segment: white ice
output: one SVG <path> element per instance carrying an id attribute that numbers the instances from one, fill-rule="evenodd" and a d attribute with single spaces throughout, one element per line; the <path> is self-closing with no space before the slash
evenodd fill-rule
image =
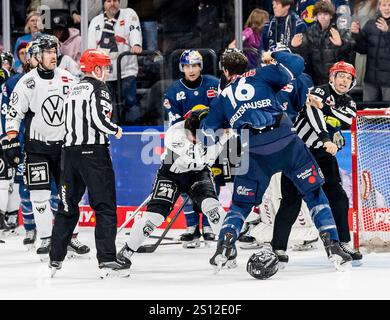
<path id="1" fill-rule="evenodd" d="M 27 252 L 22 243 L 24 233 L 23 228 L 19 230 L 21 235 L 5 238 L 6 243 L 0 245 L 0 300 L 9 299 L 131 299 L 160 300 L 173 299 L 183 300 L 190 299 L 220 299 L 224 300 L 249 299 L 390 299 L 390 253 L 373 253 L 365 255 L 363 266 L 353 268 L 346 272 L 336 272 L 327 259 L 323 247 L 319 244 L 316 250 L 304 252 L 289 251 L 290 261 L 286 269 L 278 271 L 273 277 L 267 280 L 255 280 L 246 271 L 246 262 L 254 250 L 239 250 L 238 269 L 223 270 L 215 276 L 208 262 L 215 249 L 215 242 L 210 248 L 184 249 L 179 244 L 160 246 L 154 254 L 135 254 L 130 278 L 110 278 L 102 280 L 98 276 L 97 262 L 92 228 L 81 228 L 79 239 L 92 248 L 91 259 L 67 259 L 54 278 L 50 279 L 50 270 L 46 263 L 40 262 L 34 251 Z M 124 231 L 117 239 L 118 251 L 124 242 L 125 236 Z M 174 230 L 167 235 L 179 235 L 182 230 Z"/>

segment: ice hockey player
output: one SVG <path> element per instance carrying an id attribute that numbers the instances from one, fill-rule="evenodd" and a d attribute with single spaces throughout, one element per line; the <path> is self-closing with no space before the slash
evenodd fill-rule
<path id="1" fill-rule="evenodd" d="M 249 130 L 248 148 L 243 151 L 249 153 L 249 166 L 235 178 L 232 204 L 226 217 L 220 233 L 216 252 L 209 262 L 219 270 L 230 261 L 234 261 L 237 254 L 235 244 L 245 219 L 250 212 L 252 207 L 259 204 L 273 174 L 282 171 L 292 179 L 304 197 L 316 226 L 320 232 L 329 260 L 334 262 L 336 269 L 341 269 L 353 259 L 340 248 L 338 235 L 335 222 L 326 197 L 321 187 L 323 179 L 317 164 L 304 144 L 294 131 L 291 121 L 283 112 L 281 105 L 276 100 L 275 93 L 292 80 L 293 76 L 298 76 L 303 72 L 304 63 L 301 57 L 285 52 L 278 52 L 270 53 L 270 57 L 275 59 L 276 63 L 244 73 L 248 62 L 246 57 L 237 51 L 229 54 L 224 60 L 223 65 L 225 75 L 230 82 L 211 106 L 210 113 L 203 123 L 203 129 L 219 130 L 227 123 L 234 129 L 238 130 L 245 129 Z"/>
<path id="2" fill-rule="evenodd" d="M 352 98 L 347 94 L 354 86 L 356 79 L 356 72 L 354 67 L 350 64 L 341 61 L 334 64 L 329 71 L 329 84 L 312 88 L 306 102 L 306 108 L 303 108 L 298 117 L 295 126 L 298 135 L 309 148 L 317 162 L 324 176 L 325 182 L 322 187 L 328 199 L 336 224 L 342 250 L 352 256 L 354 265 L 361 265 L 362 254 L 349 245 L 351 239 L 348 222 L 349 199 L 342 186 L 338 163 L 335 154 L 345 145 L 341 130 L 349 129 L 353 119 L 356 115 L 356 105 Z M 302 201 L 301 193 L 286 175 L 282 180 L 282 198 L 280 208 L 276 216 L 273 242 L 274 250 L 285 251 L 292 225 L 297 218 Z"/>
<path id="3" fill-rule="evenodd" d="M 26 231 L 26 236 L 22 243 L 29 249 L 34 245 L 36 238 L 36 228 L 33 215 L 29 192 L 23 178 L 25 170 L 25 166 L 23 157 L 24 143 L 24 122 L 21 122 L 20 131 L 18 136 L 22 155 L 20 162 L 16 169 L 14 180 L 16 188 L 13 188 L 19 190 L 20 203 L 23 219 L 23 225 Z M 5 122 L 5 116 L 9 106 L 9 99 L 13 90 L 18 82 L 24 74 L 30 71 L 38 66 L 38 61 L 33 56 L 33 48 L 39 45 L 39 41 L 33 41 L 28 43 L 24 49 L 26 54 L 25 57 L 25 61 L 22 65 L 23 73 L 17 73 L 9 78 L 4 85 L 1 103 L 3 112 L 4 120 Z M 11 216 L 12 224 L 11 229 L 17 226 L 17 218 L 18 210 Z"/>
<path id="4" fill-rule="evenodd" d="M 27 183 L 30 193 L 30 197 L 33 207 L 34 218 L 37 228 L 37 232 L 42 241 L 41 246 L 36 250 L 42 261 L 46 259 L 50 250 L 52 223 L 52 213 L 50 203 L 51 192 L 50 181 L 52 176 L 58 187 L 60 178 L 60 158 L 65 130 L 64 122 L 63 101 L 70 87 L 74 85 L 74 79 L 68 72 L 56 67 L 57 59 L 57 42 L 52 36 L 42 36 L 39 40 L 39 44 L 34 48 L 38 51 L 33 53 L 38 62 L 38 67 L 24 75 L 15 86 L 10 98 L 9 109 L 6 118 L 6 125 L 7 139 L 3 139 L 2 144 L 5 157 L 10 166 L 17 167 L 20 162 L 20 144 L 18 138 L 21 122 L 25 121 L 25 133 L 26 173 Z M 77 240 L 77 230 L 75 230 L 75 236 L 69 245 L 73 247 L 78 254 L 83 255 L 89 253 L 89 248 Z"/>
<path id="5" fill-rule="evenodd" d="M 0 232 L 4 234 L 4 233 L 8 233 L 15 229 L 17 225 L 17 213 L 19 206 L 18 192 L 14 187 L 14 177 L 15 171 L 13 167 L 8 164 L 4 155 L 4 151 L 0 145 Z M 7 109 L 7 105 L 1 103 L 0 114 L 0 142 L 4 139 L 6 139 L 5 124 Z M 3 83 L 2 88 L 2 92 L 4 92 L 4 85 Z M 3 58 L 0 56 L 0 65 Z"/>
<path id="6" fill-rule="evenodd" d="M 305 105 L 307 94 L 314 85 L 310 76 L 306 73 L 302 73 L 281 89 L 276 95 L 277 100 L 281 105 L 283 110 L 288 116 L 293 123 L 294 123 L 299 112 Z M 273 229 L 277 231 L 280 224 L 284 223 L 284 220 L 279 219 L 275 219 L 275 217 L 282 209 L 278 208 L 280 200 L 280 189 L 281 183 L 279 182 L 287 177 L 282 173 L 280 178 L 280 174 L 274 175 L 269 187 L 266 192 L 266 194 L 271 194 L 268 200 L 272 201 L 275 207 L 269 205 L 269 207 L 276 208 L 277 212 L 268 212 L 268 215 L 273 213 Z M 285 252 L 286 248 L 280 248 L 277 243 L 272 242 L 274 252 L 278 255 L 279 262 L 286 263 L 288 262 L 288 257 Z M 302 241 L 299 245 L 299 249 L 302 250 L 310 246 L 305 243 L 310 243 L 319 238 L 312 234 L 315 232 L 315 227 L 313 232 L 303 232 L 302 235 L 306 234 L 310 236 L 306 239 L 302 239 Z M 290 51 L 287 47 L 279 46 L 274 51 Z M 267 61 L 262 61 L 266 64 L 275 63 L 274 59 Z M 307 219 L 305 212 L 302 211 L 302 219 Z M 313 223 L 310 221 L 305 221 L 305 225 Z M 305 208 L 300 207 L 300 210 L 306 210 L 306 206 Z M 277 187 L 278 191 L 273 190 L 273 188 Z M 276 201 L 272 198 L 276 196 Z M 270 221 L 270 216 L 266 218 Z"/>
<path id="7" fill-rule="evenodd" d="M 185 121 L 177 122 L 166 131 L 165 142 L 166 150 L 162 156 L 162 163 L 153 186 L 152 197 L 147 206 L 146 210 L 141 219 L 137 220 L 131 229 L 130 236 L 117 256 L 119 260 L 131 265 L 131 257 L 156 228 L 161 225 L 171 212 L 176 201 L 181 193 L 185 192 L 207 217 L 214 232 L 218 232 L 226 214 L 217 197 L 208 163 L 213 163 L 223 148 L 223 144 L 231 137 L 229 130 L 221 135 L 218 143 L 205 150 L 203 144 L 197 135 L 200 123 L 208 113 L 208 107 L 190 112 Z"/>
<path id="8" fill-rule="evenodd" d="M 81 70 L 85 73 L 85 78 L 71 89 L 64 102 L 65 108 L 65 133 L 63 152 L 61 159 L 63 166 L 61 170 L 61 200 L 52 233 L 52 243 L 49 266 L 54 277 L 55 272 L 62 267 L 62 263 L 67 253 L 67 245 L 72 237 L 72 231 L 78 223 L 80 214 L 79 204 L 87 188 L 90 204 L 96 215 L 95 239 L 97 251 L 98 267 L 102 278 L 111 275 L 128 276 L 129 266 L 116 260 L 116 248 L 115 243 L 117 228 L 115 176 L 110 156 L 108 135 L 113 135 L 120 140 L 122 136 L 122 129 L 111 121 L 112 109 L 112 101 L 110 92 L 105 82 L 108 78 L 111 65 L 110 57 L 106 53 L 93 49 L 89 49 L 83 52 L 80 61 Z"/>
<path id="9" fill-rule="evenodd" d="M 170 126 L 184 119 L 195 105 L 201 105 L 209 106 L 211 101 L 217 96 L 217 90 L 219 81 L 215 76 L 201 74 L 203 67 L 203 57 L 197 50 L 186 50 L 180 55 L 179 70 L 184 74 L 183 78 L 176 81 L 168 88 L 165 95 L 164 106 L 168 115 L 169 124 Z M 184 248 L 195 248 L 200 246 L 200 240 L 201 234 L 199 229 L 200 221 L 199 215 L 202 211 L 189 200 L 185 206 L 184 211 L 186 220 L 187 228 L 186 232 L 180 238 L 184 243 Z M 206 216 L 202 215 L 202 224 L 203 228 L 202 233 L 205 242 L 214 240 L 215 236 L 212 232 L 209 222 Z"/>

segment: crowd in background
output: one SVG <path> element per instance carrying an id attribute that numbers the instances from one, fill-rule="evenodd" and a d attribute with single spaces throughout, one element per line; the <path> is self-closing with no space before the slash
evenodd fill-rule
<path id="1" fill-rule="evenodd" d="M 100 1 L 88 0 L 88 46 L 105 50 L 110 54 L 114 68 L 108 83 L 116 98 L 114 121 L 129 125 L 161 125 L 165 118 L 163 104 L 165 89 L 176 79 L 182 76 L 178 67 L 179 49 L 194 48 L 203 48 L 204 68 L 203 73 L 218 75 L 214 62 L 226 48 L 235 46 L 234 35 L 234 0 L 106 0 Z M 390 56 L 390 0 L 356 0 L 352 3 L 347 0 L 273 0 L 244 0 L 243 5 L 243 46 L 251 67 L 261 66 L 261 51 L 271 50 L 279 45 L 288 46 L 290 50 L 303 56 L 306 64 L 306 71 L 312 78 L 315 86 L 328 82 L 328 69 L 333 63 L 343 60 L 355 65 L 357 70 L 357 85 L 352 93 L 357 101 L 390 101 L 390 64 L 386 62 Z M 3 64 L 1 74 L 4 78 L 10 72 L 23 72 L 24 49 L 29 42 L 46 33 L 56 35 L 60 46 L 60 67 L 67 69 L 77 77 L 82 77 L 78 65 L 81 52 L 80 19 L 80 0 L 13 0 L 11 4 L 11 36 L 12 52 L 2 52 Z M 131 52 L 131 56 L 123 57 L 121 75 L 117 77 L 116 62 L 122 52 Z M 50 25 L 43 19 L 45 11 L 43 5 L 50 9 Z"/>

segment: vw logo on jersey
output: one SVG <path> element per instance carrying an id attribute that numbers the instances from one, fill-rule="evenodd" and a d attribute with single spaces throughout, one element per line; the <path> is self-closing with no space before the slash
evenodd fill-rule
<path id="1" fill-rule="evenodd" d="M 0 174 L 3 173 L 3 172 L 5 168 L 5 163 L 2 158 L 1 160 L 0 158 Z"/>
<path id="2" fill-rule="evenodd" d="M 43 102 L 41 109 L 42 116 L 45 122 L 50 126 L 56 127 L 60 126 L 64 123 L 64 119 L 63 100 L 60 96 L 56 95 L 53 95 L 49 97 Z"/>

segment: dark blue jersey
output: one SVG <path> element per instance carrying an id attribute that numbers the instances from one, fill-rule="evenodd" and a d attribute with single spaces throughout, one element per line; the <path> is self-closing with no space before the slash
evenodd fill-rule
<path id="1" fill-rule="evenodd" d="M 275 123 L 276 116 L 283 113 L 282 107 L 276 98 L 276 94 L 284 86 L 293 80 L 294 76 L 298 76 L 302 73 L 304 66 L 304 61 L 300 56 L 284 52 L 275 52 L 271 55 L 277 60 L 277 64 L 273 64 L 260 68 L 251 70 L 242 75 L 235 78 L 220 94 L 217 100 L 212 102 L 209 115 L 205 119 L 203 123 L 203 129 L 208 129 L 217 130 L 227 125 L 238 130 L 248 127 L 259 129 L 269 126 Z"/>
<path id="2" fill-rule="evenodd" d="M 217 90 L 219 81 L 216 77 L 208 75 L 201 75 L 201 80 L 200 85 L 196 88 L 192 89 L 186 86 L 183 82 L 183 80 L 177 80 L 168 88 L 165 95 L 164 106 L 168 114 L 168 118 L 171 125 L 184 119 L 184 117 L 195 105 L 200 104 L 210 106 L 211 100 L 217 96 Z"/>
<path id="3" fill-rule="evenodd" d="M 305 104 L 307 95 L 310 89 L 314 87 L 313 81 L 309 75 L 303 72 L 301 75 L 294 79 L 288 84 L 281 89 L 277 94 L 277 98 L 279 102 L 282 106 L 284 112 L 286 112 L 293 123 L 294 123 L 296 118 L 298 114 Z"/>
<path id="4" fill-rule="evenodd" d="M 6 113 L 8 109 L 9 102 L 9 98 L 11 94 L 17 83 L 24 74 L 16 74 L 7 79 L 7 80 L 2 86 L 2 92 L 0 102 L 1 100 L 1 117 L 0 134 L 0 138 L 6 135 L 5 130 L 5 121 Z M 24 139 L 20 139 L 21 143 Z M 19 137 L 22 138 L 24 137 Z"/>

